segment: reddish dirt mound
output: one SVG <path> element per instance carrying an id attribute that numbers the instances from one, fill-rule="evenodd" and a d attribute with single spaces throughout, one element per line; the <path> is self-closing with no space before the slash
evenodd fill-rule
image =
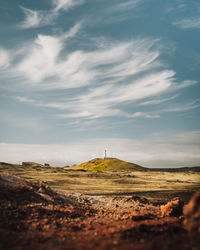
<path id="1" fill-rule="evenodd" d="M 185 216 L 184 225 L 185 229 L 186 229 L 191 232 L 195 232 L 200 233 L 200 192 L 199 192 L 195 194 L 190 201 L 184 208 L 184 218 Z"/>
<path id="2" fill-rule="evenodd" d="M 0 200 L 3 202 L 10 202 L 16 204 L 26 204 L 35 202 L 38 203 L 42 202 L 47 204 L 51 203 L 58 204 L 68 204 L 71 202 L 65 198 L 65 199 L 60 195 L 54 191 L 44 182 L 31 182 L 23 179 L 17 176 L 9 174 L 0 174 Z"/>
<path id="3" fill-rule="evenodd" d="M 16 176 L 0 175 L 0 249 L 96 249 L 160 249 L 198 249 L 200 244 L 200 237 L 197 237 L 198 232 L 189 232 L 182 227 L 183 217 L 162 217 L 160 208 L 161 202 L 152 202 L 143 198 L 133 196 L 121 197 L 94 197 L 77 194 L 65 194 L 58 193 L 51 189 L 44 183 L 26 181 Z M 189 203 L 188 207 L 193 206 L 192 211 L 197 211 L 196 206 Z M 184 212 L 187 220 L 188 212 L 186 205 Z M 196 204 L 197 198 L 193 198 Z"/>
<path id="4" fill-rule="evenodd" d="M 175 199 L 171 199 L 173 200 L 169 202 L 165 205 L 161 206 L 161 213 L 163 217 L 165 216 L 178 217 L 182 215 L 183 205 L 184 207 L 184 202 L 179 198 L 173 198 Z"/>

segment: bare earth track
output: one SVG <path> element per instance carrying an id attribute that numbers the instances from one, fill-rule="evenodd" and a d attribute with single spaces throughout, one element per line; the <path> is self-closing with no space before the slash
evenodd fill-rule
<path id="1" fill-rule="evenodd" d="M 136 196 L 120 196 L 116 197 L 94 196 L 85 195 L 77 193 L 57 192 L 52 189 L 45 183 L 40 181 L 36 182 L 28 181 L 17 176 L 9 174 L 0 174 L 0 249 L 189 249 L 198 250 L 200 245 L 199 209 L 200 205 L 200 198 L 196 198 L 195 202 L 185 207 L 185 215 L 182 215 L 181 201 L 176 200 L 164 207 L 165 202 L 159 201 L 152 201 Z M 194 210 L 195 212 L 195 221 L 197 221 L 197 227 L 190 218 Z M 171 213 L 171 208 L 174 213 Z"/>

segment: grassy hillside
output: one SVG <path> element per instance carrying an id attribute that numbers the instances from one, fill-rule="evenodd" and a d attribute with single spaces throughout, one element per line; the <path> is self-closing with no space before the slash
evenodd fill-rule
<path id="1" fill-rule="evenodd" d="M 80 169 L 94 171 L 145 171 L 148 169 L 135 164 L 120 160 L 116 158 L 97 158 L 92 160 L 73 167 L 73 169 Z"/>

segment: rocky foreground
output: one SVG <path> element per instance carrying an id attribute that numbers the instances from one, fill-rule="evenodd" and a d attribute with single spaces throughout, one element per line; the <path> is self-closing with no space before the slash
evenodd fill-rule
<path id="1" fill-rule="evenodd" d="M 0 249 L 109 249 L 199 249 L 200 243 L 200 192 L 195 194 L 187 205 L 180 198 L 175 198 L 166 204 L 160 201 L 150 201 L 146 199 L 135 196 L 112 197 L 94 196 L 88 196 L 75 193 L 71 194 L 59 191 L 52 190 L 48 185 L 42 182 L 31 182 L 13 175 L 0 174 Z"/>

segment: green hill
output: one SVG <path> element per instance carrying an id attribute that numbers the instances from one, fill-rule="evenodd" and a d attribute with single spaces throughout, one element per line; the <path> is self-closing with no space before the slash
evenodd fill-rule
<path id="1" fill-rule="evenodd" d="M 148 170 L 147 168 L 140 166 L 136 164 L 127 162 L 116 158 L 97 158 L 90 161 L 83 163 L 79 165 L 74 166 L 73 169 L 80 169 L 94 171 L 144 171 Z"/>

